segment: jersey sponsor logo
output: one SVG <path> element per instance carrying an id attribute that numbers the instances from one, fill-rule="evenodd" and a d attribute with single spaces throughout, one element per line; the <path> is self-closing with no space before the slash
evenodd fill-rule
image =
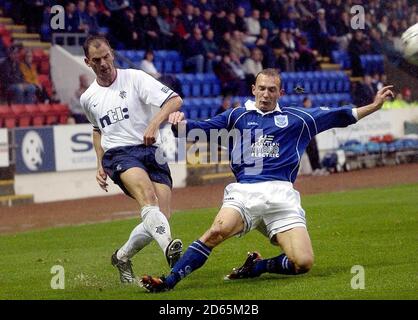
<path id="1" fill-rule="evenodd" d="M 320 109 L 326 111 L 330 110 L 329 107 L 323 106 L 321 106 Z"/>
<path id="2" fill-rule="evenodd" d="M 124 91 L 120 91 L 119 96 L 123 99 L 125 99 L 127 95 L 127 92 L 123 90 Z"/>
<path id="3" fill-rule="evenodd" d="M 251 121 L 246 124 L 249 126 L 258 125 L 258 123 L 256 122 L 251 122 Z"/>
<path id="4" fill-rule="evenodd" d="M 288 116 L 286 115 L 278 115 L 274 117 L 275 125 L 280 128 L 283 128 L 288 126 Z"/>
<path id="5" fill-rule="evenodd" d="M 257 142 L 256 142 L 252 144 L 251 156 L 254 157 L 260 158 L 271 157 L 278 158 L 279 156 L 279 143 L 273 142 L 274 136 L 272 135 L 263 135 L 258 138 Z"/>
<path id="6" fill-rule="evenodd" d="M 117 107 L 117 108 L 108 111 L 106 115 L 100 118 L 100 124 L 102 128 L 106 128 L 105 127 L 124 120 L 129 119 L 128 108 Z"/>

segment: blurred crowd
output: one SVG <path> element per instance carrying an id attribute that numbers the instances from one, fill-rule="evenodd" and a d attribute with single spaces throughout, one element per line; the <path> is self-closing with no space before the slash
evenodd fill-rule
<path id="1" fill-rule="evenodd" d="M 321 57 L 329 56 L 333 50 L 345 50 L 350 56 L 353 76 L 365 76 L 359 55 L 376 54 L 396 55 L 400 47 L 400 35 L 410 26 L 418 22 L 417 2 L 412 0 L 396 0 L 392 1 L 376 0 L 206 0 L 169 1 L 165 0 L 24 0 L 14 1 L 10 13 L 17 23 L 25 23 L 31 32 L 40 32 L 44 41 L 50 41 L 52 32 L 50 24 L 52 5 L 59 4 L 65 8 L 65 29 L 58 32 L 81 32 L 106 35 L 115 49 L 135 49 L 148 51 L 166 49 L 179 51 L 184 56 L 184 72 L 215 72 L 223 86 L 223 93 L 248 96 L 250 83 L 261 69 L 272 67 L 284 71 L 303 71 L 318 70 Z M 365 13 L 364 29 L 353 30 L 352 23 L 359 23 L 353 16 L 359 12 L 349 11 L 356 5 L 362 5 Z M 145 63 L 144 68 L 152 68 L 152 59 L 150 64 Z M 364 84 L 368 86 L 369 79 L 365 79 Z M 383 82 L 372 75 L 373 80 Z M 151 70 L 159 77 L 157 70 Z"/>

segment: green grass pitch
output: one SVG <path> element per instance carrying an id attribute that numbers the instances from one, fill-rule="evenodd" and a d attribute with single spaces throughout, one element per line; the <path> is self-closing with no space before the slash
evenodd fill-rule
<path id="1" fill-rule="evenodd" d="M 110 264 L 110 254 L 125 242 L 132 228 L 138 223 L 135 219 L 78 226 L 64 227 L 4 236 L 0 236 L 0 299 L 157 299 L 167 300 L 190 299 L 358 299 L 418 299 L 418 184 L 307 196 L 302 198 L 315 255 L 315 264 L 310 273 L 298 276 L 285 276 L 264 274 L 260 278 L 236 281 L 223 281 L 223 276 L 244 261 L 247 251 L 258 250 L 264 258 L 279 254 L 278 248 L 273 246 L 255 230 L 242 238 L 232 238 L 214 250 L 206 264 L 182 282 L 172 291 L 159 294 L 149 294 L 141 287 L 119 285 L 118 273 Z M 173 235 L 182 239 L 186 247 L 203 233 L 211 223 L 216 212 L 216 208 L 175 213 L 171 221 Z M 157 244 L 153 243 L 134 257 L 134 270 L 138 276 L 145 274 L 159 275 L 169 271 L 163 254 Z M 62 265 L 65 271 L 65 290 L 51 290 L 51 268 L 55 265 Z M 361 265 L 364 269 L 365 289 L 352 289 L 351 280 L 356 274 L 350 273 L 353 265 Z"/>

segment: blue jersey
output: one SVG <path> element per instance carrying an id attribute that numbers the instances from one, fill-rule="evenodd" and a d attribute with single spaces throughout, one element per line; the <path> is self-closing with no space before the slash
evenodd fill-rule
<path id="1" fill-rule="evenodd" d="M 199 121 L 187 120 L 186 133 L 193 129 L 203 129 L 209 136 L 211 130 L 227 129 L 235 135 L 234 143 L 230 143 L 228 147 L 232 171 L 239 183 L 252 183 L 277 180 L 294 182 L 297 176 L 300 162 L 302 155 L 312 138 L 320 132 L 336 127 L 345 127 L 357 121 L 357 111 L 350 106 L 335 108 L 322 107 L 318 108 L 281 107 L 277 106 L 273 111 L 265 113 L 256 108 L 254 101 L 247 101 L 244 107 L 230 109 L 206 121 Z"/>

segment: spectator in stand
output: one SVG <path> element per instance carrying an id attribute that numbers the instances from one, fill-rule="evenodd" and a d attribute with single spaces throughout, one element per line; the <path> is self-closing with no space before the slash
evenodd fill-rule
<path id="1" fill-rule="evenodd" d="M 385 35 L 387 31 L 389 26 L 389 22 L 388 17 L 389 16 L 385 15 L 383 16 L 382 16 L 381 20 L 377 26 L 382 34 Z"/>
<path id="2" fill-rule="evenodd" d="M 81 32 L 89 32 L 88 27 L 87 21 L 86 4 L 85 0 L 78 0 L 77 3 L 75 14 L 76 17 L 77 15 L 77 20 L 79 21 L 78 30 Z"/>
<path id="3" fill-rule="evenodd" d="M 216 115 L 217 115 L 231 108 L 232 106 L 232 97 L 231 95 L 227 95 L 223 97 L 221 106 L 218 108 L 215 114 Z"/>
<path id="4" fill-rule="evenodd" d="M 218 47 L 214 40 L 214 33 L 212 29 L 208 29 L 205 33 L 205 37 L 203 41 L 203 46 L 205 51 L 205 55 L 207 71 L 208 73 L 212 73 L 213 71 L 213 66 L 216 61 L 220 60 L 220 55 Z"/>
<path id="5" fill-rule="evenodd" d="M 204 72 L 205 54 L 205 50 L 203 44 L 203 39 L 201 30 L 198 28 L 193 29 L 193 35 L 188 38 L 185 44 L 184 50 L 185 62 L 185 66 L 191 70 L 191 72 L 202 73 Z"/>
<path id="6" fill-rule="evenodd" d="M 270 37 L 268 29 L 264 28 L 261 31 L 260 35 L 257 39 L 255 43 L 256 46 L 262 51 L 264 59 L 263 60 L 263 67 L 266 68 L 274 68 L 275 64 L 275 58 L 271 43 Z"/>
<path id="7" fill-rule="evenodd" d="M 247 76 L 247 78 L 250 74 L 252 78 L 251 84 L 255 82 L 255 78 L 259 72 L 263 70 L 262 60 L 263 62 L 263 54 L 261 50 L 256 47 L 251 50 L 251 56 L 245 60 L 244 64 L 243 65 L 244 71 Z"/>
<path id="8" fill-rule="evenodd" d="M 147 49 L 155 49 L 159 47 L 159 27 L 157 22 L 155 18 L 154 18 L 149 15 L 149 10 L 148 6 L 143 4 L 140 7 L 138 12 L 135 17 L 135 24 L 137 27 L 137 32 L 143 36 L 144 44 L 140 47 Z"/>
<path id="9" fill-rule="evenodd" d="M 305 36 L 300 36 L 298 40 L 298 45 L 297 43 L 299 58 L 299 65 L 298 69 L 304 71 L 314 70 L 318 70 L 319 68 L 319 63 L 317 59 L 318 53 L 317 51 L 310 48 L 308 44 L 308 42 Z"/>
<path id="10" fill-rule="evenodd" d="M 106 8 L 111 11 L 117 11 L 125 9 L 129 7 L 130 5 L 130 4 L 129 0 L 103 0 L 103 2 Z"/>
<path id="11" fill-rule="evenodd" d="M 200 8 L 201 12 L 204 12 L 205 10 L 213 12 L 215 8 L 214 9 L 213 1 L 208 2 L 207 0 L 199 0 L 197 4 L 196 5 Z"/>
<path id="12" fill-rule="evenodd" d="M 138 32 L 137 27 L 135 23 L 135 14 L 133 9 L 129 8 L 124 9 L 123 16 L 120 26 L 116 34 L 118 39 L 123 42 L 126 49 L 138 49 L 144 47 L 144 41 L 141 33 Z"/>
<path id="13" fill-rule="evenodd" d="M 244 34 L 238 30 L 234 30 L 231 35 L 230 44 L 230 51 L 237 55 L 239 59 L 243 59 L 250 56 L 251 53 L 249 49 L 245 46 L 244 41 Z"/>
<path id="14" fill-rule="evenodd" d="M 204 31 L 210 29 L 211 29 L 211 21 L 213 14 L 213 12 L 209 10 L 204 10 L 203 13 L 202 19 L 199 20 L 198 25 L 200 29 Z"/>
<path id="15" fill-rule="evenodd" d="M 372 102 L 377 91 L 376 91 L 374 86 L 373 85 L 372 77 L 369 75 L 365 75 L 362 82 L 357 84 L 355 88 L 354 95 L 353 93 L 354 104 L 358 106 L 362 105 L 365 103 L 367 104 Z"/>
<path id="16" fill-rule="evenodd" d="M 169 21 L 171 32 L 176 35 L 175 36 L 178 40 L 178 42 L 182 42 L 181 41 L 190 37 L 190 33 L 187 32 L 185 28 L 181 18 L 182 14 L 181 10 L 177 7 L 174 7 L 171 11 L 171 13 Z"/>
<path id="17" fill-rule="evenodd" d="M 364 34 L 362 30 L 356 30 L 352 39 L 348 47 L 348 53 L 350 57 L 351 61 L 352 72 L 352 76 L 356 77 L 361 76 L 363 76 L 364 71 L 362 66 L 361 64 L 360 55 L 368 53 L 367 52 L 367 51 L 364 44 Z"/>
<path id="18" fill-rule="evenodd" d="M 80 98 L 83 93 L 87 90 L 90 85 L 90 83 L 86 74 L 81 74 L 79 77 L 79 87 L 74 93 L 70 101 L 69 106 L 71 113 L 71 117 L 73 117 L 76 124 L 77 123 L 88 123 L 88 121 L 85 115 L 80 102 Z"/>
<path id="19" fill-rule="evenodd" d="M 350 21 L 350 17 L 348 12 L 344 11 L 341 14 L 340 18 L 336 20 L 335 25 L 337 41 L 340 50 L 342 50 L 346 51 L 348 47 L 349 43 L 352 38 Z"/>
<path id="20" fill-rule="evenodd" d="M 11 46 L 8 51 L 8 56 L 0 65 L 0 85 L 4 87 L 8 100 L 13 103 L 21 104 L 28 103 L 28 104 L 36 102 L 36 86 L 32 84 L 25 82 L 24 78 L 19 66 L 21 48 L 18 46 Z"/>
<path id="21" fill-rule="evenodd" d="M 211 23 L 211 27 L 214 32 L 215 36 L 215 41 L 219 41 L 225 33 L 226 32 L 228 32 L 227 26 L 227 22 L 226 13 L 225 11 L 221 9 L 217 9 L 216 14 L 212 16 Z"/>
<path id="22" fill-rule="evenodd" d="M 296 44 L 292 35 L 289 30 L 282 30 L 277 37 L 272 40 L 272 45 L 275 51 L 274 51 L 277 59 L 275 64 L 283 71 L 296 71 L 296 63 L 299 58 L 299 54 L 296 50 Z"/>
<path id="23" fill-rule="evenodd" d="M 198 22 L 195 20 L 194 11 L 194 7 L 191 3 L 187 3 L 185 7 L 185 12 L 184 12 L 182 21 L 187 33 L 193 34 L 193 28 L 194 30 L 195 24 Z"/>
<path id="24" fill-rule="evenodd" d="M 241 6 L 239 6 L 236 10 L 236 14 L 235 19 L 237 31 L 238 30 L 242 32 L 245 33 L 247 32 L 247 28 L 245 20 L 246 14 L 245 8 Z"/>
<path id="25" fill-rule="evenodd" d="M 372 84 L 375 92 L 379 91 L 379 90 L 385 86 L 385 85 L 382 79 L 378 73 L 375 73 L 373 76 L 372 80 Z"/>
<path id="26" fill-rule="evenodd" d="M 33 55 L 31 50 L 26 50 L 24 56 L 24 60 L 19 64 L 19 68 L 23 76 L 24 81 L 29 84 L 35 86 L 37 99 L 38 101 L 43 102 L 48 99 L 48 95 L 42 86 L 39 80 L 38 75 L 35 64 L 33 64 Z"/>
<path id="27" fill-rule="evenodd" d="M 382 54 L 384 49 L 383 50 L 384 45 L 382 39 L 381 33 L 379 32 L 377 28 L 371 28 L 370 31 L 370 45 L 371 53 L 374 54 Z"/>
<path id="28" fill-rule="evenodd" d="M 220 62 L 215 65 L 214 71 L 221 83 L 222 91 L 222 95 L 226 96 L 227 95 L 231 95 L 246 96 L 248 91 L 245 80 L 235 73 L 235 71 L 232 67 L 230 54 L 224 53 Z"/>
<path id="29" fill-rule="evenodd" d="M 86 26 L 87 24 L 89 34 L 91 34 L 95 35 L 99 33 L 100 28 L 98 20 L 97 12 L 98 12 L 95 1 L 91 0 L 87 2 L 87 8 L 85 20 Z"/>
<path id="30" fill-rule="evenodd" d="M 254 43 L 259 35 L 261 31 L 260 18 L 260 11 L 256 9 L 252 10 L 251 15 L 252 16 L 245 18 L 246 26 L 248 31 L 244 41 L 247 43 Z"/>
<path id="31" fill-rule="evenodd" d="M 79 17 L 76 12 L 77 8 L 74 2 L 73 1 L 69 1 L 66 6 L 65 9 L 65 31 L 70 33 L 74 33 L 82 31 L 79 29 L 80 25 L 80 21 Z"/>
<path id="32" fill-rule="evenodd" d="M 327 22 L 326 17 L 326 10 L 322 8 L 317 11 L 317 18 L 311 24 L 310 28 L 314 43 L 314 48 L 319 51 L 321 55 L 325 56 L 329 56 L 331 51 L 338 49 L 337 44 L 337 40 L 335 28 Z"/>
<path id="33" fill-rule="evenodd" d="M 269 34 L 272 35 L 276 34 L 278 33 L 278 29 L 277 27 L 271 19 L 271 15 L 269 10 L 265 10 L 262 14 L 262 18 L 260 20 L 260 25 L 262 29 L 267 29 Z"/>
<path id="34" fill-rule="evenodd" d="M 155 78 L 155 79 L 159 79 L 161 76 L 161 75 L 157 70 L 153 62 L 154 60 L 154 54 L 152 50 L 147 50 L 145 53 L 144 59 L 142 60 L 140 64 L 139 69 L 149 74 Z"/>
<path id="35" fill-rule="evenodd" d="M 232 12 L 227 13 L 226 20 L 227 18 L 227 27 L 226 27 L 228 31 L 232 33 L 234 30 L 238 30 L 238 28 L 236 22 L 236 15 L 235 13 L 231 11 Z"/>
<path id="36" fill-rule="evenodd" d="M 156 20 L 159 26 L 160 32 L 160 36 L 163 48 L 175 48 L 174 34 L 171 30 L 169 22 L 168 23 L 169 17 L 169 8 L 165 7 L 164 6 L 161 10 L 161 15 L 158 14 L 158 9 L 155 5 L 151 5 L 150 8 L 150 15 L 154 17 Z"/>
<path id="37" fill-rule="evenodd" d="M 286 13 L 284 17 L 281 20 L 279 24 L 280 29 L 287 29 L 294 30 L 298 28 L 298 21 L 299 15 L 294 5 L 289 3 L 286 7 L 285 11 Z"/>

